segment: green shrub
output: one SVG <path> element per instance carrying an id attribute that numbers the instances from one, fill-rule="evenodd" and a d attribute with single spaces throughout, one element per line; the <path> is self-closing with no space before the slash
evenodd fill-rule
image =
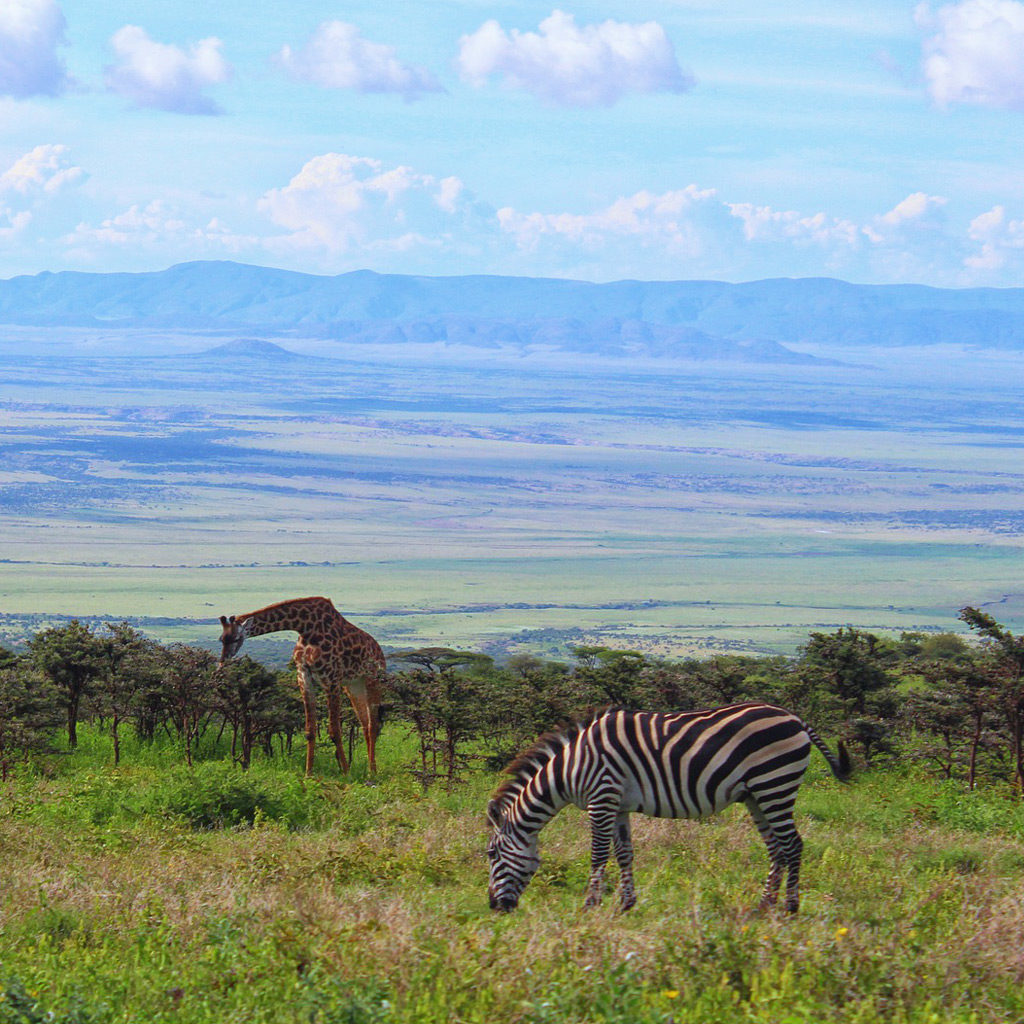
<path id="1" fill-rule="evenodd" d="M 104 1005 L 90 1009 L 79 997 L 72 998 L 64 1009 L 47 1008 L 42 999 L 35 993 L 29 992 L 18 977 L 9 977 L 0 986 L 0 1024 L 98 1024 L 111 1018 L 110 1008 Z"/>
<path id="2" fill-rule="evenodd" d="M 291 830 L 315 825 L 321 815 L 323 801 L 319 799 L 315 783 L 307 783 L 297 777 L 255 769 L 244 772 L 235 765 L 225 762 L 204 762 L 190 769 L 178 768 L 171 772 L 166 782 L 151 794 L 150 809 L 161 814 L 180 818 L 196 829 L 227 828 L 255 824 L 259 821 L 279 822 Z"/>
<path id="3" fill-rule="evenodd" d="M 919 804 L 917 810 L 921 819 L 951 828 L 974 833 L 1008 832 L 1017 836 L 1024 836 L 1024 810 L 1021 805 L 990 791 L 966 791 L 959 782 L 935 786 L 926 799 Z"/>

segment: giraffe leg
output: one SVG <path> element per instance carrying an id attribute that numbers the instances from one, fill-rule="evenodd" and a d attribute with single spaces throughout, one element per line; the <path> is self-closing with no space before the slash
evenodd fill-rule
<path id="1" fill-rule="evenodd" d="M 299 670 L 299 680 L 300 692 L 304 707 L 305 717 L 306 754 L 305 773 L 307 777 L 312 776 L 313 768 L 316 733 L 316 704 L 314 686 L 312 675 L 307 667 L 303 666 Z"/>
<path id="2" fill-rule="evenodd" d="M 340 771 L 346 774 L 349 770 L 349 763 L 344 751 L 340 712 L 340 695 L 335 687 L 330 687 L 327 692 L 328 714 L 328 734 L 334 745 L 336 758 Z"/>
<path id="3" fill-rule="evenodd" d="M 379 696 L 374 701 L 368 687 L 364 681 L 353 681 L 345 688 L 354 711 L 362 727 L 367 750 L 368 762 L 368 770 L 371 775 L 376 775 L 375 744 L 380 729 L 379 718 Z"/>
<path id="4" fill-rule="evenodd" d="M 362 727 L 364 738 L 366 744 L 368 761 L 368 770 L 371 775 L 376 774 L 375 748 L 376 733 L 374 729 L 372 710 L 365 698 L 357 694 L 349 694 L 352 706 Z"/>
<path id="5" fill-rule="evenodd" d="M 380 731 L 379 710 L 367 701 L 365 717 L 362 721 L 368 754 L 369 771 L 371 775 L 376 775 L 375 747 L 376 739 Z"/>

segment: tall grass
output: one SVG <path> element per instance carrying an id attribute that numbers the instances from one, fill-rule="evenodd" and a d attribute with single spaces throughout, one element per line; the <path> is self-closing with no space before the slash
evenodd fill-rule
<path id="1" fill-rule="evenodd" d="M 375 785 L 342 779 L 324 763 L 322 778 L 303 780 L 300 760 L 260 762 L 246 775 L 227 763 L 205 762 L 190 771 L 150 756 L 111 770 L 101 737 L 89 736 L 77 753 L 37 764 L 0 790 L 0 1022 L 283 1022 L 623 1022 L 920 1022 L 977 1024 L 1024 1019 L 1024 821 L 1020 807 L 997 794 L 971 793 L 910 776 L 865 774 L 844 788 L 817 772 L 806 782 L 797 809 L 806 844 L 803 907 L 799 918 L 753 912 L 767 863 L 755 829 L 741 808 L 702 823 L 634 818 L 640 903 L 629 915 L 616 914 L 613 898 L 595 912 L 581 911 L 590 848 L 583 817 L 570 808 L 540 835 L 544 864 L 515 914 L 496 918 L 487 909 L 482 808 L 494 779 L 478 774 L 450 794 L 439 788 L 425 794 L 402 766 L 412 751 L 395 727 L 381 738 L 381 774 Z"/>

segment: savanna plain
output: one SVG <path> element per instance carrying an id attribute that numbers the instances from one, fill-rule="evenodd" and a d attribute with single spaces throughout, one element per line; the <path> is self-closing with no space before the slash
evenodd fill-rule
<path id="1" fill-rule="evenodd" d="M 1024 424 L 1014 359 L 961 351 L 816 352 L 823 362 L 795 366 L 478 364 L 302 350 L 299 357 L 248 343 L 213 352 L 226 338 L 140 336 L 120 355 L 101 333 L 56 341 L 10 337 L 0 347 L 3 549 L 0 553 L 0 644 L 19 651 L 35 631 L 74 619 L 93 625 L 124 620 L 159 640 L 214 644 L 216 616 L 319 592 L 391 650 L 429 645 L 558 659 L 587 644 L 661 657 L 794 655 L 812 632 L 848 627 L 894 637 L 958 630 L 957 609 L 973 604 L 1023 633 Z M 299 757 L 255 758 L 247 773 L 212 746 L 189 767 L 171 736 L 147 744 L 126 733 L 116 768 L 108 728 L 90 720 L 71 753 L 58 729 L 51 749 L 12 764 L 0 787 L 0 1022 L 618 1022 L 1011 1022 L 1024 1018 L 1024 810 L 997 781 L 969 792 L 960 778 L 937 780 L 912 759 L 862 768 L 842 787 L 815 762 L 796 806 L 806 851 L 801 915 L 754 911 L 767 865 L 760 839 L 742 807 L 701 823 L 634 818 L 639 904 L 628 914 L 581 910 L 590 850 L 582 816 L 566 810 L 540 836 L 544 862 L 514 915 L 487 910 L 484 807 L 498 773 L 478 764 L 457 785 L 423 788 L 413 773 L 416 742 L 401 721 L 388 723 L 378 745 L 379 776 L 368 781 L 359 750 L 351 777 L 340 777 L 322 749 L 313 778 L 303 779 Z M 270 641 L 246 649 L 280 666 L 290 644 Z"/>
<path id="2" fill-rule="evenodd" d="M 811 629 L 850 625 L 882 631 L 954 629 L 959 606 L 989 607 L 1011 629 L 1024 622 L 1020 588 L 1024 433 L 1017 356 L 938 349 L 823 352 L 812 365 L 563 365 L 495 356 L 490 366 L 380 351 L 301 356 L 217 337 L 73 336 L 61 344 L 14 330 L 0 347 L 3 549 L 0 553 L 0 640 L 17 643 L 49 616 L 130 620 L 164 639 L 212 639 L 216 617 L 294 596 L 322 593 L 390 648 L 437 642 L 500 654 L 521 651 L 566 656 L 570 645 L 595 642 L 669 655 L 713 651 L 794 652 Z M 96 356 L 121 346 L 139 354 Z"/>

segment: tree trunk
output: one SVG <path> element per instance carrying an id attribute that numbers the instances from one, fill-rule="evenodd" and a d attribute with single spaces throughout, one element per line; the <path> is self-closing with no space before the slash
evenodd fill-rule
<path id="1" fill-rule="evenodd" d="M 242 723 L 241 741 L 242 747 L 241 764 L 242 770 L 248 770 L 251 762 L 251 758 L 253 743 L 253 727 L 252 716 L 245 712 Z"/>
<path id="2" fill-rule="evenodd" d="M 973 791 L 976 781 L 976 776 L 977 754 L 982 732 L 982 713 L 979 709 L 975 714 L 975 727 L 971 742 L 969 762 L 969 773 L 968 777 L 969 789 Z"/>
<path id="3" fill-rule="evenodd" d="M 68 716 L 67 720 L 68 728 L 68 740 L 70 749 L 75 749 L 77 746 L 77 722 L 79 707 L 81 696 L 81 687 L 73 686 L 69 691 Z"/>
<path id="4" fill-rule="evenodd" d="M 1019 700 L 1014 708 L 1013 725 L 1014 755 L 1016 772 L 1015 781 L 1018 797 L 1024 796 L 1024 727 L 1024 721 L 1022 717 L 1024 713 L 1024 706 Z"/>

